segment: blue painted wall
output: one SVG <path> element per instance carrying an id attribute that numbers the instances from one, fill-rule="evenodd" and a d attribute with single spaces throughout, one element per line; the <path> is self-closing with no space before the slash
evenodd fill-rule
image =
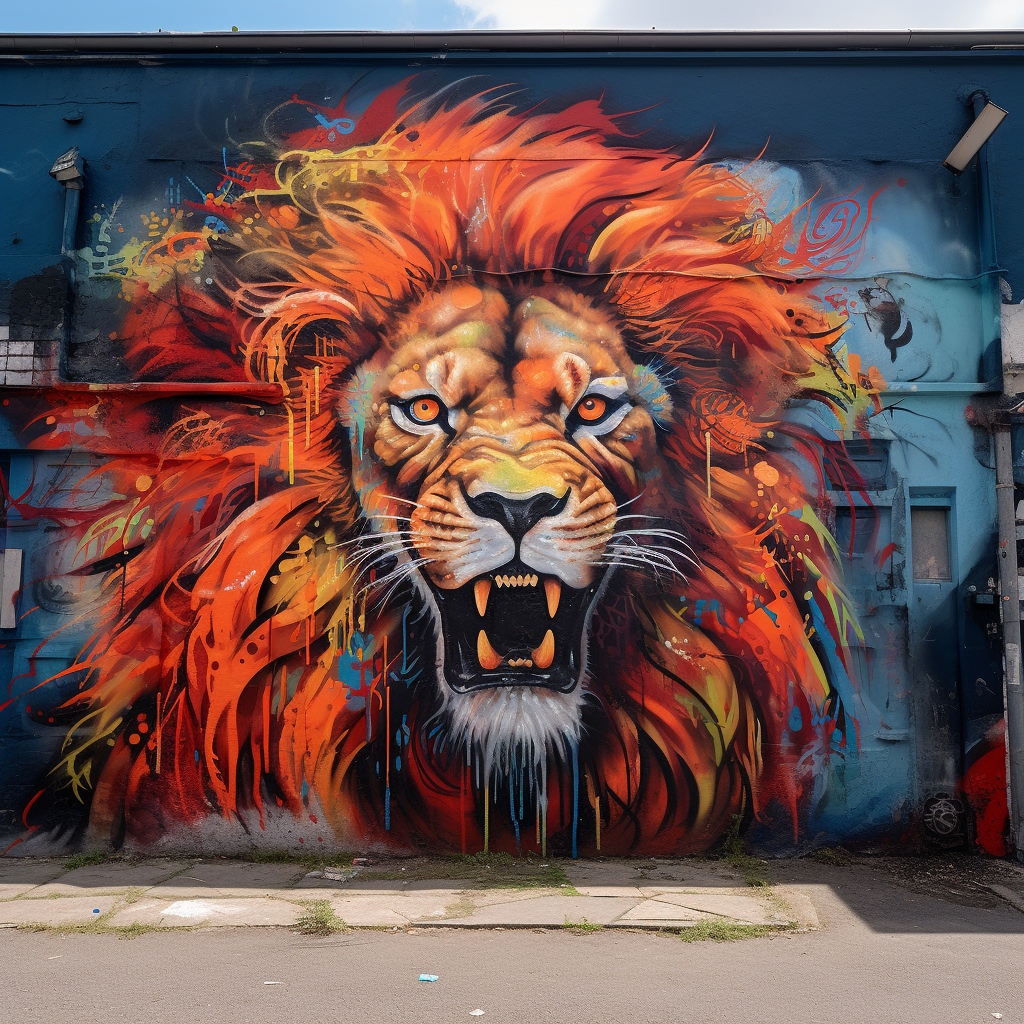
<path id="1" fill-rule="evenodd" d="M 198 56 L 74 60 L 57 56 L 0 60 L 0 322 L 9 326 L 6 358 L 17 358 L 13 344 L 32 342 L 32 381 L 9 362 L 0 440 L 7 493 L 36 508 L 84 501 L 75 487 L 98 460 L 71 443 L 65 451 L 28 450 L 33 408 L 43 410 L 45 388 L 61 388 L 61 377 L 85 384 L 131 382 L 114 339 L 123 313 L 122 283 L 102 261 L 134 233 L 160 234 L 168 208 L 201 201 L 267 132 L 268 119 L 295 95 L 326 110 L 342 103 L 356 121 L 383 90 L 413 76 L 414 95 L 521 84 L 524 104 L 566 105 L 600 97 L 605 110 L 628 114 L 628 134 L 645 147 L 666 147 L 736 168 L 758 186 L 774 223 L 796 215 L 797 233 L 824 201 L 855 196 L 863 243 L 845 264 L 833 261 L 818 292 L 848 325 L 839 354 L 846 367 L 877 368 L 878 393 L 866 432 L 796 401 L 786 415 L 847 449 L 865 482 L 854 489 L 826 474 L 819 492 L 826 525 L 838 540 L 848 595 L 864 638 L 849 644 L 850 705 L 859 737 L 803 790 L 796 839 L 788 810 L 776 802 L 745 815 L 751 841 L 767 850 L 831 842 L 975 844 L 1000 853 L 1006 803 L 999 804 L 1002 700 L 995 562 L 995 492 L 991 437 L 977 425 L 974 405 L 1000 388 L 999 303 L 1024 295 L 1024 215 L 1017 197 L 1024 144 L 1012 107 L 1024 84 L 1023 59 L 1014 52 L 592 55 L 433 54 L 256 59 Z M 5 547 L 24 550 L 24 585 L 16 598 L 19 624 L 0 633 L 0 673 L 12 699 L 0 713 L 0 824 L 12 842 L 25 837 L 25 810 L 40 790 L 65 738 L 37 712 L 72 696 L 84 680 L 74 673 L 47 683 L 37 698 L 27 691 L 75 663 L 88 628 L 70 625 L 67 607 L 88 608 L 94 582 L 57 574 L 69 535 L 59 513 L 35 518 L 8 504 Z M 967 97 L 979 87 L 1012 113 L 988 147 L 998 257 L 982 248 L 977 168 L 955 178 L 941 162 L 970 121 Z M 65 191 L 46 173 L 57 155 L 77 145 L 87 164 L 74 261 L 60 258 Z M 915 578 L 913 522 L 935 524 L 935 512 L 948 517 L 949 579 Z M 21 849 L 83 840 L 83 832 L 52 830 L 54 818 Z M 289 845 L 306 833 L 282 825 L 263 841 Z M 248 840 L 222 830 L 225 848 Z"/>

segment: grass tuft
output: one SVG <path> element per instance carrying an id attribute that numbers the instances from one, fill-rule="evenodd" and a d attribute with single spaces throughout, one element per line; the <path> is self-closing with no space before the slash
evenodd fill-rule
<path id="1" fill-rule="evenodd" d="M 306 902 L 306 909 L 297 922 L 298 929 L 304 934 L 322 936 L 328 936 L 337 932 L 346 931 L 348 927 L 343 920 L 335 911 L 328 900 L 321 899 Z"/>
<path id="2" fill-rule="evenodd" d="M 566 917 L 563 925 L 563 929 L 572 933 L 580 935 L 587 934 L 603 930 L 604 926 L 598 923 L 591 922 L 584 916 L 580 922 L 571 921 Z"/>
<path id="3" fill-rule="evenodd" d="M 771 883 L 765 870 L 765 862 L 749 854 L 746 849 L 745 842 L 741 834 L 742 817 L 734 814 L 732 826 L 715 852 L 710 855 L 710 859 L 720 860 L 728 864 L 743 875 L 746 884 L 751 887 L 770 889 Z"/>
<path id="4" fill-rule="evenodd" d="M 410 858 L 401 862 L 393 861 L 385 868 L 365 867 L 358 877 L 364 881 L 460 880 L 483 885 L 488 888 L 521 890 L 537 888 L 560 888 L 564 895 L 579 895 L 562 869 L 553 858 L 543 859 L 530 852 L 520 857 L 504 853 L 477 853 Z"/>
<path id="5" fill-rule="evenodd" d="M 64 866 L 66 871 L 71 871 L 86 866 L 102 864 L 109 858 L 107 853 L 100 851 L 90 851 L 76 854 L 72 856 L 66 861 Z"/>
<path id="6" fill-rule="evenodd" d="M 849 851 L 840 847 L 823 847 L 808 853 L 808 859 L 823 865 L 842 867 L 847 867 L 856 863 L 856 857 Z"/>
<path id="7" fill-rule="evenodd" d="M 140 887 L 131 887 L 122 896 L 122 906 L 129 906 L 135 904 L 145 893 L 147 889 Z"/>
<path id="8" fill-rule="evenodd" d="M 716 941 L 724 942 L 764 936 L 791 930 L 792 926 L 787 924 L 779 925 L 752 925 L 715 921 L 700 921 L 692 926 L 679 930 L 679 938 L 684 942 Z"/>
<path id="9" fill-rule="evenodd" d="M 332 854 L 296 853 L 285 850 L 268 850 L 253 848 L 226 859 L 236 859 L 251 863 L 286 864 L 302 865 L 311 870 L 329 867 L 350 866 L 354 855 L 344 852 L 336 852 Z"/>

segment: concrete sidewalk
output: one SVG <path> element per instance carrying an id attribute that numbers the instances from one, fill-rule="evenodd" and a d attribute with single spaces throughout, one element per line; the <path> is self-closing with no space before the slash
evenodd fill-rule
<path id="1" fill-rule="evenodd" d="M 499 866 L 493 877 L 452 877 L 451 864 L 422 858 L 313 870 L 297 863 L 250 863 L 238 860 L 153 858 L 88 864 L 68 871 L 64 860 L 0 859 L 0 927 L 86 928 L 99 931 L 120 929 L 261 926 L 298 927 L 313 901 L 324 901 L 349 927 L 366 928 L 616 928 L 662 930 L 738 926 L 735 930 L 816 929 L 819 921 L 809 897 L 786 886 L 749 886 L 729 865 L 689 860 L 627 861 L 562 861 L 539 864 L 531 877 L 503 877 Z"/>

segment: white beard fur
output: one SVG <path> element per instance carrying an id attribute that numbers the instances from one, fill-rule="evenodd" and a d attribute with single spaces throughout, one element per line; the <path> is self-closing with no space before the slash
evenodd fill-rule
<path id="1" fill-rule="evenodd" d="M 485 779 L 493 773 L 505 775 L 514 770 L 523 771 L 529 766 L 537 767 L 540 776 L 546 774 L 547 755 L 554 754 L 564 762 L 578 749 L 582 730 L 582 712 L 588 696 L 582 683 L 567 693 L 529 685 L 491 688 L 463 693 L 454 692 L 442 679 L 440 683 L 443 704 L 440 714 L 447 720 L 449 737 L 454 747 L 477 755 Z"/>

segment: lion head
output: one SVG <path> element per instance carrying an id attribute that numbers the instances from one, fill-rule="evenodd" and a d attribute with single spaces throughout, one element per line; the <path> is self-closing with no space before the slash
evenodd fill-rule
<path id="1" fill-rule="evenodd" d="M 464 849 L 530 847 L 679 853 L 711 845 L 737 815 L 789 814 L 795 824 L 813 772 L 857 738 L 845 644 L 856 627 L 842 595 L 835 548 L 797 459 L 821 466 L 819 437 L 786 411 L 796 400 L 850 419 L 875 386 L 836 354 L 844 318 L 821 302 L 792 215 L 775 224 L 743 171 L 635 144 L 596 102 L 525 112 L 500 90 L 415 100 L 408 85 L 383 93 L 346 137 L 291 133 L 272 162 L 253 166 L 247 190 L 198 228 L 211 203 L 169 225 L 178 243 L 139 263 L 124 285 L 132 304 L 117 338 L 134 378 L 165 381 L 162 394 L 54 395 L 39 446 L 61 447 L 73 422 L 84 446 L 102 454 L 109 501 L 77 529 L 81 572 L 106 573 L 107 597 L 71 676 L 80 686 L 46 715 L 72 723 L 64 751 L 25 824 L 46 828 L 79 802 L 97 837 L 148 843 L 218 813 L 271 828 L 298 819 L 340 841 Z M 814 266 L 828 268 L 828 252 L 817 246 Z"/>
<path id="2" fill-rule="evenodd" d="M 637 389 L 637 369 L 611 316 L 566 285 L 508 281 L 477 275 L 438 288 L 413 305 L 351 383 L 343 415 L 351 438 L 363 437 L 352 454 L 362 506 L 381 542 L 373 545 L 376 561 L 398 562 L 384 582 L 409 578 L 434 616 L 438 694 L 452 739 L 483 751 L 485 775 L 495 759 L 506 770 L 520 753 L 532 762 L 557 749 L 563 756 L 580 742 L 589 653 L 587 628 L 597 599 L 615 567 L 681 578 L 680 566 L 689 559 L 686 538 L 649 513 L 628 512 L 661 461 L 654 418 L 669 411 L 663 388 L 646 398 Z"/>

